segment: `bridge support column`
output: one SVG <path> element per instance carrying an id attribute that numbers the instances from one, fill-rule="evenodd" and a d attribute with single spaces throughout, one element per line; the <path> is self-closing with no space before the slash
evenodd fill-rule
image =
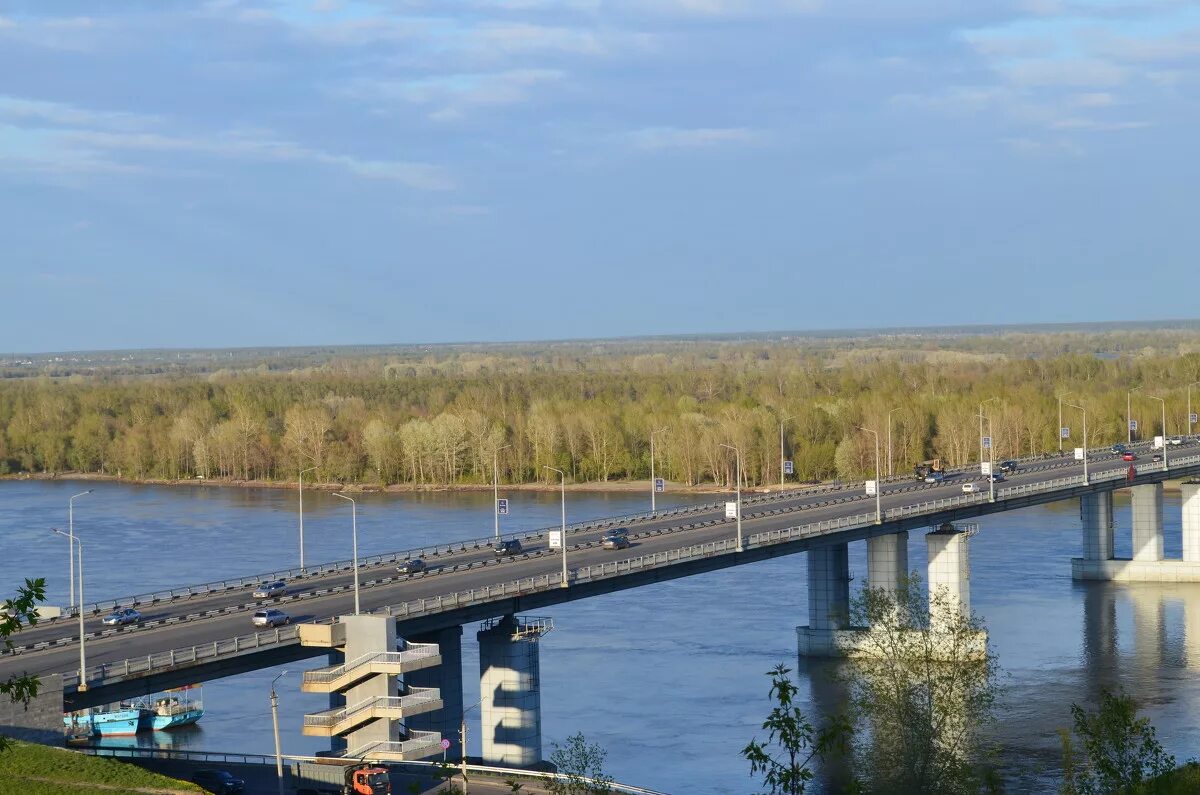
<path id="1" fill-rule="evenodd" d="M 870 588 L 884 589 L 893 594 L 898 593 L 901 585 L 909 577 L 908 564 L 908 531 L 871 537 L 867 541 L 868 567 L 867 583 Z"/>
<path id="2" fill-rule="evenodd" d="M 339 622 L 346 626 L 345 660 L 349 663 L 371 653 L 392 652 L 396 649 L 396 623 L 390 616 L 378 615 L 352 615 L 340 617 Z M 399 694 L 396 676 L 378 675 L 364 678 L 361 682 L 341 691 L 346 707 L 362 703 L 376 697 L 394 697 Z M 348 752 L 376 742 L 388 742 L 397 740 L 397 728 L 394 720 L 383 719 L 369 721 L 344 736 Z"/>
<path id="3" fill-rule="evenodd" d="M 1194 482 L 1186 482 L 1181 485 L 1182 509 L 1182 559 L 1186 562 L 1200 563 L 1200 483 Z"/>
<path id="4" fill-rule="evenodd" d="M 947 524 L 926 534 L 928 557 L 927 574 L 932 622 L 939 618 L 938 611 L 934 610 L 936 601 L 944 599 L 946 605 L 963 615 L 970 615 L 970 604 L 968 534 L 951 525 Z"/>
<path id="5" fill-rule="evenodd" d="M 486 622 L 478 633 L 480 664 L 482 759 L 484 765 L 528 767 L 542 762 L 540 694 L 540 671 L 539 638 L 552 628 L 552 623 L 544 619 L 524 618 L 508 615 L 502 618 Z"/>
<path id="6" fill-rule="evenodd" d="M 439 688 L 443 705 L 442 710 L 412 716 L 405 722 L 408 728 L 416 730 L 438 732 L 451 743 L 447 753 L 448 758 L 459 757 L 461 748 L 460 725 L 463 715 L 462 641 L 463 629 L 461 625 L 409 637 L 411 642 L 437 644 L 442 660 L 441 665 L 410 672 L 405 675 L 405 683 L 411 687 Z"/>
<path id="7" fill-rule="evenodd" d="M 1082 537 L 1083 559 L 1088 561 L 1109 560 L 1113 558 L 1114 542 L 1112 492 L 1106 491 L 1086 495 L 1080 498 L 1080 510 L 1082 529 Z"/>
<path id="8" fill-rule="evenodd" d="M 1132 517 L 1133 561 L 1161 561 L 1163 556 L 1162 504 L 1163 498 L 1163 483 L 1154 483 L 1134 486 L 1130 489 L 1132 493 Z"/>
<path id="9" fill-rule="evenodd" d="M 841 656 L 842 652 L 836 642 L 836 633 L 848 627 L 849 611 L 849 572 L 847 544 L 843 543 L 810 548 L 807 554 L 809 625 L 797 628 L 799 655 L 804 656 Z"/>

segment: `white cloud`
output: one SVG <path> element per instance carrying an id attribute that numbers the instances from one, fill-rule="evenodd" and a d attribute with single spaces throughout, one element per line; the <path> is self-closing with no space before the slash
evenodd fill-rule
<path id="1" fill-rule="evenodd" d="M 473 73 L 442 75 L 413 80 L 394 81 L 371 79 L 353 81 L 335 89 L 336 93 L 367 103 L 376 109 L 386 111 L 389 104 L 396 102 L 429 106 L 431 120 L 446 121 L 458 119 L 479 108 L 515 105 L 528 101 L 547 85 L 564 80 L 565 73 L 557 69 L 516 69 L 492 73 Z"/>
<path id="2" fill-rule="evenodd" d="M 697 128 L 647 127 L 628 133 L 627 137 L 635 147 L 644 150 L 699 149 L 727 145 L 742 145 L 758 143 L 764 138 L 760 132 L 745 127 L 721 128 Z"/>
<path id="3" fill-rule="evenodd" d="M 1044 59 L 1023 61 L 1002 67 L 1001 71 L 1010 82 L 1025 87 L 1060 87 L 1081 88 L 1118 86 L 1126 83 L 1130 76 L 1129 69 L 1106 60 L 1087 58 L 1068 59 Z"/>
<path id="4" fill-rule="evenodd" d="M 62 103 L 34 100 L 0 94 L 0 117 L 15 122 L 42 122 L 56 125 L 75 126 L 92 126 L 110 129 L 139 129 L 159 122 L 158 117 L 124 112 L 93 111 Z"/>

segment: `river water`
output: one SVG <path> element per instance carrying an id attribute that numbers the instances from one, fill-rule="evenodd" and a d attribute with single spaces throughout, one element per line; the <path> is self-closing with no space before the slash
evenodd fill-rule
<path id="1" fill-rule="evenodd" d="M 577 731 L 608 750 L 606 771 L 619 780 L 672 793 L 722 795 L 757 791 L 739 754 L 769 712 L 766 671 L 782 661 L 797 670 L 805 712 L 814 714 L 841 696 L 827 678 L 828 665 L 797 661 L 794 625 L 807 622 L 804 555 L 796 555 L 555 607 L 549 612 L 557 628 L 542 640 L 541 675 L 545 751 Z M 983 617 L 1006 677 L 1007 696 L 996 732 L 1006 781 L 1012 791 L 1052 791 L 1059 759 L 1057 729 L 1068 725 L 1070 703 L 1093 703 L 1101 686 L 1122 686 L 1140 700 L 1168 751 L 1184 761 L 1200 743 L 1200 676 L 1200 585 L 1150 586 L 1079 585 L 1070 581 L 1070 557 L 1079 554 L 1078 504 L 1061 503 L 984 518 L 971 544 L 972 607 Z M 133 486 L 102 483 L 75 503 L 75 530 L 85 543 L 87 601 L 297 565 L 296 492 L 265 489 Z M 67 543 L 48 529 L 66 526 L 68 497 L 87 487 L 68 482 L 8 481 L 0 485 L 0 593 L 8 595 L 23 576 L 45 576 L 51 604 L 67 603 Z M 491 495 L 487 493 L 363 495 L 359 503 L 359 554 L 366 555 L 491 534 Z M 267 669 L 204 685 L 205 716 L 198 726 L 166 735 L 173 747 L 272 754 L 269 683 L 281 669 Z M 308 563 L 350 556 L 349 506 L 327 493 L 305 492 L 305 531 Z M 324 696 L 300 693 L 297 676 L 280 679 L 280 713 L 285 753 L 308 754 L 327 747 L 325 740 L 301 735 L 302 714 L 326 707 Z M 630 493 L 567 494 L 568 521 L 648 510 L 648 497 Z M 559 495 L 516 492 L 502 532 L 550 526 L 558 522 Z M 473 627 L 464 632 L 465 704 L 479 699 L 477 647 Z M 1179 497 L 1168 493 L 1164 510 L 1167 557 L 1180 555 Z M 1120 493 L 1116 499 L 1117 556 L 1129 556 L 1129 504 Z M 854 583 L 865 582 L 865 544 L 850 545 Z M 916 532 L 910 538 L 910 566 L 923 570 L 926 546 Z M 664 495 L 661 507 L 717 499 Z M 470 753 L 479 754 L 477 713 Z M 137 742 L 163 742 L 161 732 Z"/>

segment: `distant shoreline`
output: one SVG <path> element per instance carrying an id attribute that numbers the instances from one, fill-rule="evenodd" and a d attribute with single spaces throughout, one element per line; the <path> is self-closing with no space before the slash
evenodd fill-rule
<path id="1" fill-rule="evenodd" d="M 207 488 L 241 488 L 297 490 L 297 482 L 192 478 L 184 479 L 148 478 L 142 479 L 97 473 L 66 472 L 62 473 L 27 473 L 0 475 L 0 481 L 68 481 L 117 483 L 131 485 L 174 486 L 199 486 Z M 307 481 L 303 484 L 306 490 L 323 491 L 343 491 L 360 493 L 492 492 L 492 484 L 467 484 L 439 485 L 393 484 L 386 486 L 356 483 L 311 483 Z M 650 481 L 609 481 L 602 482 L 568 483 L 565 488 L 568 492 L 601 493 L 650 493 Z M 666 494 L 680 493 L 694 495 L 717 494 L 734 494 L 733 490 L 722 488 L 710 483 L 694 486 L 668 483 Z M 508 492 L 558 492 L 562 486 L 557 484 L 533 483 L 516 484 L 500 483 L 500 490 Z M 780 490 L 778 485 L 770 487 L 744 488 L 742 492 L 763 494 Z M 803 483 L 789 483 L 787 489 L 821 484 Z"/>

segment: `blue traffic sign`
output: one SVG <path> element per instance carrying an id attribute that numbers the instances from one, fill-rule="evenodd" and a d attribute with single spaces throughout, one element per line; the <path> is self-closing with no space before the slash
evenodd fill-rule
<path id="1" fill-rule="evenodd" d="M 784 460 L 784 473 L 789 475 L 794 474 L 794 462 L 791 460 Z"/>
<path id="2" fill-rule="evenodd" d="M 1135 432 L 1137 431 L 1137 420 L 1131 419 L 1129 422 L 1129 430 Z"/>
<path id="3" fill-rule="evenodd" d="M 982 445 L 984 449 L 991 449 L 992 445 L 992 438 L 989 436 L 984 436 L 982 439 Z"/>
<path id="4" fill-rule="evenodd" d="M 662 478 L 656 478 L 654 482 L 654 491 L 657 493 L 661 493 L 665 492 L 665 480 Z"/>
<path id="5" fill-rule="evenodd" d="M 1062 439 L 1066 439 L 1070 437 L 1070 427 L 1065 426 L 1060 429 L 1060 436 Z"/>
<path id="6" fill-rule="evenodd" d="M 500 498 L 496 500 L 496 511 L 498 515 L 509 515 L 509 502 L 507 498 Z"/>

